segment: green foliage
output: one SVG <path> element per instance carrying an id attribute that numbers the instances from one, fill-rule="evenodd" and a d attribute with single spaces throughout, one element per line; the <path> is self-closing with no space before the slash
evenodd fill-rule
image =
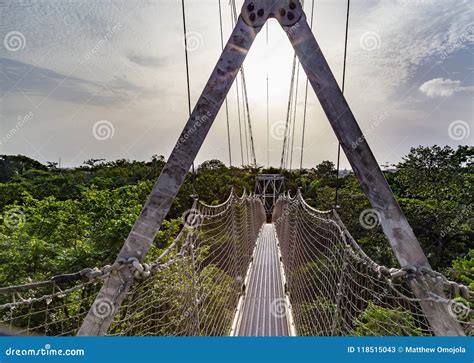
<path id="1" fill-rule="evenodd" d="M 310 303 L 303 303 L 300 307 L 301 315 L 296 317 L 298 322 L 299 329 L 298 334 L 302 336 L 331 336 L 333 333 L 331 325 L 322 323 L 329 321 L 334 315 L 336 311 L 336 305 L 324 297 L 318 296 Z"/>
<path id="2" fill-rule="evenodd" d="M 78 168 L 62 169 L 52 164 L 47 167 L 24 156 L 0 156 L 0 218 L 2 223 L 6 213 L 17 207 L 24 216 L 24 223 L 12 229 L 0 223 L 0 286 L 47 278 L 54 274 L 76 271 L 86 267 L 101 266 L 114 260 L 165 162 L 163 157 L 155 156 L 149 161 L 134 161 L 120 160 L 109 162 L 99 159 L 90 159 Z M 473 180 L 472 147 L 462 146 L 455 150 L 448 147 L 415 147 L 394 170 L 385 174 L 434 269 L 451 271 L 453 278 L 464 283 L 472 284 L 472 258 L 473 238 Z M 163 225 L 147 258 L 151 260 L 159 255 L 172 241 L 180 229 L 182 213 L 191 207 L 190 194 L 197 194 L 201 200 L 209 204 L 217 204 L 226 199 L 232 186 L 239 195 L 245 190 L 253 192 L 255 177 L 258 173 L 282 173 L 286 178 L 287 189 L 294 195 L 299 187 L 309 204 L 319 209 L 326 210 L 334 207 L 335 187 L 339 186 L 339 214 L 351 233 L 368 255 L 378 263 L 393 266 L 398 264 L 380 227 L 365 229 L 360 225 L 359 216 L 370 205 L 353 173 L 337 180 L 334 164 L 326 160 L 312 169 L 292 171 L 275 169 L 225 167 L 219 160 L 210 160 L 200 165 L 195 174 L 188 175 Z"/>
<path id="3" fill-rule="evenodd" d="M 355 327 L 351 335 L 360 336 L 421 336 L 425 335 L 420 328 L 416 327 L 415 321 L 410 312 L 400 307 L 389 309 L 376 305 L 372 302 L 370 300 L 367 307 L 365 310 L 355 322 Z"/>
<path id="4" fill-rule="evenodd" d="M 460 257 L 453 261 L 451 274 L 454 279 L 459 281 L 467 285 L 472 290 L 474 290 L 474 249 L 472 249 L 466 256 Z"/>
<path id="5" fill-rule="evenodd" d="M 466 178 L 469 174 L 472 178 L 473 164 L 474 148 L 466 146 L 460 146 L 456 151 L 447 146 L 443 148 L 436 145 L 432 147 L 424 147 L 412 148 L 408 156 L 398 165 L 398 169 L 394 180 L 396 188 L 400 195 L 405 197 L 426 200 L 431 199 L 435 201 L 446 200 L 455 200 L 461 203 L 466 197 L 472 199 L 472 190 L 473 186 L 468 183 Z"/>
<path id="6" fill-rule="evenodd" d="M 14 176 L 25 172 L 30 169 L 41 170 L 46 170 L 45 166 L 38 162 L 25 156 L 20 155 L 12 156 L 4 155 L 0 155 L 0 183 L 7 182 Z"/>

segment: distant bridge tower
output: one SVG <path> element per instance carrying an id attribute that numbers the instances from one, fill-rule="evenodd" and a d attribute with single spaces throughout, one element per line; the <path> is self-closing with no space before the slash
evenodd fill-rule
<path id="1" fill-rule="evenodd" d="M 256 176 L 255 189 L 255 193 L 261 200 L 265 208 L 267 216 L 271 216 L 275 204 L 280 194 L 282 194 L 285 190 L 285 179 L 283 175 L 279 174 L 261 174 Z"/>

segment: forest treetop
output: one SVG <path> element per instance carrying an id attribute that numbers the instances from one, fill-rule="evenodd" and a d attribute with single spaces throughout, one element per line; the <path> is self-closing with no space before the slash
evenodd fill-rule
<path id="1" fill-rule="evenodd" d="M 153 156 L 150 161 L 142 161 L 90 159 L 78 167 L 65 169 L 52 162 L 45 165 L 25 156 L 0 155 L 0 286 L 48 278 L 56 274 L 77 271 L 85 267 L 102 266 L 113 261 L 127 236 L 165 162 L 163 156 Z M 474 288 L 473 201 L 473 163 L 474 147 L 460 145 L 457 149 L 435 146 L 413 148 L 403 160 L 385 173 L 387 179 L 433 267 L 455 279 Z M 333 209 L 336 185 L 339 189 L 338 212 L 351 233 L 369 256 L 378 263 L 390 266 L 398 266 L 380 226 L 372 229 L 363 228 L 359 220 L 361 213 L 371 207 L 352 173 L 338 179 L 334 164 L 326 160 L 310 169 L 288 171 L 275 168 L 227 167 L 220 160 L 210 160 L 201 164 L 194 173 L 188 175 L 157 237 L 148 258 L 152 259 L 173 240 L 181 227 L 181 214 L 191 206 L 191 195 L 196 194 L 208 204 L 216 204 L 226 199 L 232 186 L 240 194 L 244 190 L 253 191 L 255 176 L 259 173 L 280 173 L 285 176 L 287 189 L 294 193 L 299 187 L 308 203 L 319 209 Z"/>

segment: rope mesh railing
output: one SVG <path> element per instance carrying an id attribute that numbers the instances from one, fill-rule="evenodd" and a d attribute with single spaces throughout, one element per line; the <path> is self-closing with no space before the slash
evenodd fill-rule
<path id="1" fill-rule="evenodd" d="M 107 335 L 226 335 L 230 333 L 239 298 L 244 290 L 244 280 L 261 226 L 265 221 L 265 210 L 257 197 L 244 195 L 240 199 L 232 193 L 227 201 L 217 206 L 209 206 L 196 201 L 193 206 L 185 215 L 185 225 L 176 240 L 151 264 L 141 264 L 136 260 L 118 261 L 101 269 L 85 269 L 77 273 L 53 277 L 51 280 L 0 289 L 0 328 L 5 328 L 14 334 L 59 336 L 76 334 L 90 308 L 98 318 L 115 316 Z M 294 199 L 283 195 L 274 207 L 273 219 L 280 245 L 292 315 L 297 335 L 432 335 L 428 317 L 424 315 L 420 302 L 411 291 L 408 281 L 414 279 L 420 284 L 440 283 L 446 295 L 438 296 L 431 293 L 429 299 L 448 306 L 447 311 L 460 323 L 466 334 L 473 335 L 473 311 L 469 308 L 474 294 L 464 286 L 446 280 L 442 275 L 432 271 L 410 271 L 406 269 L 390 269 L 376 264 L 362 251 L 346 229 L 335 211 L 320 212 L 307 205 L 299 193 Z M 136 278 L 120 307 L 116 310 L 113 304 L 96 298 L 99 289 L 109 273 L 122 268 L 131 268 Z"/>
<path id="2" fill-rule="evenodd" d="M 161 270 L 142 282 L 136 283 L 128 294 L 109 331 L 109 335 L 225 335 L 229 334 L 246 272 L 251 258 L 253 248 L 261 226 L 266 219 L 262 204 L 257 198 L 244 196 L 240 199 L 232 195 L 226 202 L 215 207 L 198 204 L 188 232 L 176 246 L 175 250 L 169 256 L 179 256 L 174 263 L 167 268 Z"/>
<path id="3" fill-rule="evenodd" d="M 76 274 L 66 275 L 47 281 L 26 285 L 0 289 L 0 325 L 13 333 L 24 335 L 34 334 L 59 336 L 76 334 L 90 308 L 99 319 L 114 315 L 114 321 L 108 332 L 109 335 L 229 335 L 232 322 L 243 287 L 244 279 L 260 229 L 265 220 L 265 211 L 258 198 L 244 194 L 240 199 L 232 193 L 227 201 L 217 206 L 211 206 L 195 202 L 193 208 L 185 213 L 183 230 L 165 252 L 155 261 L 150 264 L 140 264 L 135 260 L 117 262 L 102 269 L 86 269 Z M 137 278 L 117 312 L 111 301 L 95 299 L 104 278 L 113 271 L 120 268 L 131 268 Z"/>
<path id="4" fill-rule="evenodd" d="M 415 298 L 406 280 L 415 278 L 421 283 L 425 283 L 435 275 L 436 282 L 444 284 L 446 297 L 431 296 L 431 300 L 448 304 L 448 311 L 462 326 L 466 334 L 472 335 L 473 312 L 468 306 L 473 294 L 466 287 L 448 281 L 440 274 L 426 271 L 415 276 L 403 270 L 391 269 L 376 264 L 364 253 L 347 231 L 335 211 L 322 212 L 308 206 L 299 192 L 294 198 L 283 196 L 276 202 L 273 217 L 280 245 L 287 281 L 287 289 L 292 307 L 292 313 L 298 335 L 326 336 L 365 335 L 391 335 L 395 336 L 434 335 L 427 318 L 423 313 L 419 300 Z"/>
<path id="5" fill-rule="evenodd" d="M 261 203 L 256 197 L 247 197 L 237 198 L 232 195 L 227 202 L 215 207 L 198 204 L 188 232 L 176 246 L 175 250 L 169 256 L 179 256 L 174 263 L 142 282 L 135 283 L 129 292 L 109 331 L 109 335 L 195 335 L 216 336 L 229 334 L 243 285 L 245 275 L 260 228 L 265 220 L 265 213 Z"/>
<path id="6" fill-rule="evenodd" d="M 0 327 L 6 329 L 10 334 L 27 335 L 37 335 L 60 336 L 74 335 L 81 325 L 95 298 L 100 287 L 98 279 L 88 281 L 78 281 L 74 283 L 58 284 L 48 281 L 39 287 L 34 286 L 15 289 L 11 289 L 10 293 L 0 295 Z"/>

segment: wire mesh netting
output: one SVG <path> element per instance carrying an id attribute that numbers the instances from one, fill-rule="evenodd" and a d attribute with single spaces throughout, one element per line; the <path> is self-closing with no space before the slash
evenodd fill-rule
<path id="1" fill-rule="evenodd" d="M 240 198 L 232 194 L 226 202 L 217 206 L 210 206 L 200 203 L 186 213 L 182 231 L 170 246 L 150 267 L 151 275 L 143 281 L 135 281 L 118 311 L 109 301 L 94 300 L 106 274 L 88 279 L 80 274 L 71 274 L 85 279 L 57 285 L 53 280 L 3 289 L 0 299 L 0 324 L 11 333 L 23 335 L 33 334 L 56 336 L 76 334 L 89 309 L 100 319 L 115 313 L 115 320 L 109 330 L 109 335 L 225 335 L 229 334 L 246 272 L 260 228 L 266 219 L 263 205 L 256 197 L 244 195 Z"/>
<path id="2" fill-rule="evenodd" d="M 231 331 L 239 299 L 245 291 L 244 281 L 256 242 L 266 218 L 264 208 L 260 200 L 254 196 L 237 197 L 232 193 L 227 201 L 217 206 L 208 206 L 198 202 L 185 214 L 183 230 L 165 252 L 148 266 L 149 276 L 135 280 L 119 308 L 109 302 L 96 298 L 99 289 L 116 267 L 108 265 L 101 270 L 86 269 L 79 273 L 61 276 L 48 281 L 0 289 L 0 327 L 7 328 L 9 332 L 23 335 L 32 334 L 58 336 L 76 334 L 89 310 L 98 318 L 115 317 L 107 335 L 228 335 Z M 389 269 L 374 262 L 364 253 L 346 229 L 335 211 L 321 212 L 307 205 L 299 193 L 294 199 L 285 195 L 278 200 L 274 208 L 273 219 L 279 243 L 286 280 L 286 288 L 291 304 L 291 313 L 297 335 L 432 335 L 431 318 L 424 313 L 423 304 L 430 302 L 446 307 L 439 311 L 456 320 L 466 334 L 473 335 L 472 291 L 461 285 L 448 281 L 442 275 L 432 271 L 408 273 L 402 269 Z M 415 284 L 430 293 L 425 300 L 420 300 L 411 292 Z M 118 268 L 133 268 L 124 263 Z"/>
<path id="3" fill-rule="evenodd" d="M 244 196 L 240 199 L 232 195 L 227 202 L 219 206 L 213 207 L 200 204 L 196 211 L 192 211 L 188 220 L 190 227 L 173 248 L 168 258 L 175 260 L 165 268 L 161 269 L 151 277 L 142 282 L 135 283 L 129 292 L 109 331 L 109 335 L 203 335 L 208 336 L 229 335 L 243 285 L 245 276 L 260 229 L 265 220 L 265 212 L 262 204 L 257 198 Z"/>
<path id="4" fill-rule="evenodd" d="M 343 335 L 391 335 L 398 336 L 433 335 L 428 318 L 421 309 L 422 302 L 415 297 L 406 278 L 395 279 L 387 267 L 378 265 L 365 254 L 348 232 L 335 211 L 322 212 L 308 206 L 299 192 L 294 198 L 286 196 L 279 199 L 274 209 L 273 218 L 282 253 L 283 263 L 287 279 L 287 289 L 292 307 L 292 313 L 298 335 L 324 336 Z M 445 311 L 457 320 L 467 334 L 472 334 L 473 312 L 470 308 L 469 302 L 453 292 L 446 290 L 444 296 L 430 296 L 427 300 L 446 305 Z M 420 276 L 412 279 L 411 283 L 427 283 L 429 276 Z M 447 281 L 440 274 L 432 273 L 436 275 L 434 279 L 439 284 Z"/>
<path id="5" fill-rule="evenodd" d="M 93 303 L 100 286 L 99 280 L 62 284 L 60 286 L 51 281 L 44 282 L 38 286 L 26 286 L 20 289 L 11 288 L 11 292 L 0 296 L 0 327 L 6 330 L 8 334 L 61 336 L 74 335 L 81 325 L 83 320 Z"/>

